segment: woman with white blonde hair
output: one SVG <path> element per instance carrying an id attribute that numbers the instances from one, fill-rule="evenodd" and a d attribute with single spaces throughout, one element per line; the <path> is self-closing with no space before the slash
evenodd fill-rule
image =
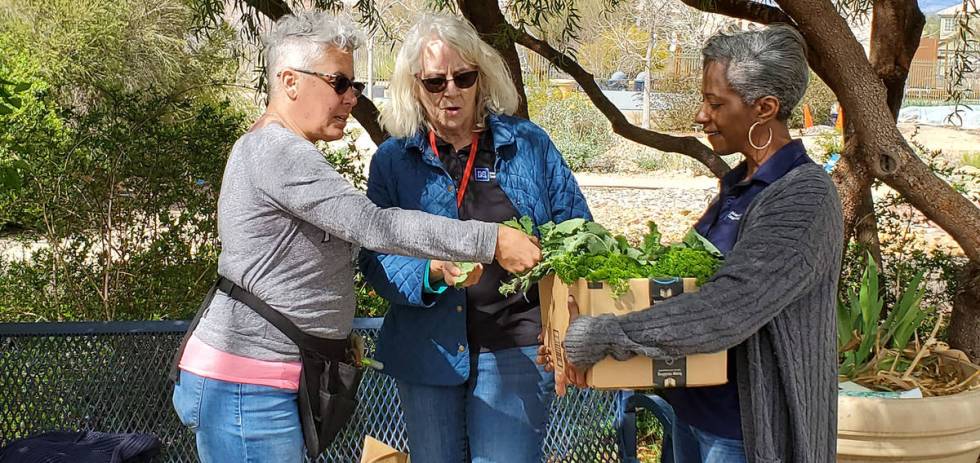
<path id="1" fill-rule="evenodd" d="M 368 251 L 361 253 L 361 267 L 373 287 L 391 303 L 379 338 L 377 356 L 397 382 L 413 462 L 539 462 L 554 388 L 554 376 L 534 363 L 541 326 L 537 287 L 510 297 L 501 296 L 498 286 L 511 277 L 497 262 L 463 273 L 458 263 Z M 382 110 L 381 123 L 394 136 L 379 147 L 371 162 L 367 196 L 379 206 L 419 210 L 448 217 L 497 223 L 528 215 L 536 225 L 591 215 L 571 171 L 545 132 L 529 121 L 512 116 L 520 98 L 501 55 L 482 40 L 471 24 L 454 16 L 428 14 L 411 29 L 398 55 L 390 86 L 392 101 Z"/>

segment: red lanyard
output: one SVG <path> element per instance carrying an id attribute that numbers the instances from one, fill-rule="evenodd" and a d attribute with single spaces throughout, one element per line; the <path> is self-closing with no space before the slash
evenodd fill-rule
<path id="1" fill-rule="evenodd" d="M 474 132 L 471 141 L 469 156 L 457 194 L 457 210 L 461 207 L 464 195 L 467 188 L 470 175 L 475 161 L 479 137 L 478 133 Z M 430 130 L 429 135 L 429 139 L 433 154 L 438 160 L 439 156 L 439 152 L 436 145 L 436 136 L 434 131 Z"/>

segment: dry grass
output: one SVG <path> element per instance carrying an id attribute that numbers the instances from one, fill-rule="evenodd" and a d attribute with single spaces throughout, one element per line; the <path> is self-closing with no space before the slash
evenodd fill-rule
<path id="1" fill-rule="evenodd" d="M 980 388 L 980 369 L 970 373 L 963 367 L 971 361 L 962 352 L 949 349 L 948 345 L 935 339 L 942 322 L 942 313 L 940 318 L 929 337 L 923 343 L 916 337 L 914 346 L 901 350 L 878 347 L 876 355 L 865 369 L 866 373 L 860 374 L 853 379 L 854 382 L 874 390 L 887 391 L 903 391 L 919 388 L 923 397 L 946 396 Z M 912 362 L 904 372 L 896 369 L 902 360 Z"/>

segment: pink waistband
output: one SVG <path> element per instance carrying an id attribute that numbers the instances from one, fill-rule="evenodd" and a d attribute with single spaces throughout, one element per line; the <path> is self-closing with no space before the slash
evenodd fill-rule
<path id="1" fill-rule="evenodd" d="M 199 340 L 196 336 L 192 335 L 187 344 L 179 364 L 179 368 L 202 377 L 238 383 L 261 385 L 290 390 L 298 391 L 301 372 L 301 362 L 286 362 L 266 361 L 244 357 L 224 352 L 214 348 Z"/>

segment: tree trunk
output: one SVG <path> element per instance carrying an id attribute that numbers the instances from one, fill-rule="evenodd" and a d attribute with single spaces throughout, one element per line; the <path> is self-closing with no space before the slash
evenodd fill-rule
<path id="1" fill-rule="evenodd" d="M 864 51 L 830 0 L 780 0 L 779 4 L 797 23 L 801 32 L 813 50 L 818 54 L 825 69 L 837 72 L 825 72 L 825 81 L 834 91 L 846 109 L 865 154 L 870 171 L 904 196 L 915 207 L 952 236 L 972 260 L 980 261 L 980 234 L 976 233 L 980 226 L 980 209 L 933 173 L 914 153 L 897 129 L 888 104 L 888 92 L 864 55 Z M 893 30 L 891 35 L 894 42 L 904 38 L 893 35 L 902 32 Z"/>
<path id="2" fill-rule="evenodd" d="M 876 0 L 873 4 L 870 59 L 874 70 L 885 86 L 888 106 L 893 120 L 897 121 L 898 114 L 904 97 L 904 87 L 914 54 L 918 46 L 922 29 L 925 23 L 924 17 L 914 2 L 890 0 Z M 864 162 L 868 158 L 860 151 L 859 140 L 854 140 L 841 156 L 847 160 L 835 176 L 840 189 L 845 212 L 845 244 L 853 232 L 857 242 L 871 253 L 880 268 L 881 254 L 874 203 L 871 191 L 872 176 Z M 895 34 L 901 34 L 901 40 L 895 40 Z"/>
<path id="3" fill-rule="evenodd" d="M 980 361 L 980 265 L 975 262 L 969 262 L 959 276 L 959 289 L 954 299 L 952 314 L 949 327 L 949 342 L 951 347 L 962 350 L 975 362 Z"/>
<path id="4" fill-rule="evenodd" d="M 882 263 L 882 256 L 877 224 L 877 217 L 875 211 L 870 185 L 859 194 L 858 216 L 858 220 L 855 227 L 855 241 L 870 253 L 875 261 L 877 266 L 881 269 Z"/>
<path id="5" fill-rule="evenodd" d="M 390 137 L 390 134 L 382 128 L 379 122 L 379 111 L 372 101 L 362 94 L 352 110 L 352 115 L 361 125 L 369 135 L 374 143 L 380 146 L 386 139 Z"/>
<path id="6" fill-rule="evenodd" d="M 508 68 L 515 86 L 521 98 L 516 115 L 525 118 L 529 117 L 521 64 L 513 36 L 507 33 L 509 24 L 503 14 L 497 0 L 457 0 L 462 15 L 471 22 L 480 34 L 482 39 L 501 53 Z"/>
<path id="7" fill-rule="evenodd" d="M 865 197 L 864 191 L 870 191 L 872 176 L 868 169 L 860 160 L 862 156 L 857 153 L 859 147 L 856 139 L 852 137 L 845 145 L 841 157 L 833 171 L 832 177 L 837 187 L 842 203 L 842 209 L 844 220 L 844 243 L 849 242 L 855 231 L 858 223 L 877 219 L 866 217 L 867 209 L 863 204 Z"/>
<path id="8" fill-rule="evenodd" d="M 887 93 L 887 103 L 893 116 L 896 120 L 904 97 L 904 88 L 914 55 L 918 47 L 925 22 L 925 18 L 915 1 L 897 0 L 875 0 L 873 4 L 870 59 L 875 72 L 885 85 Z"/>

